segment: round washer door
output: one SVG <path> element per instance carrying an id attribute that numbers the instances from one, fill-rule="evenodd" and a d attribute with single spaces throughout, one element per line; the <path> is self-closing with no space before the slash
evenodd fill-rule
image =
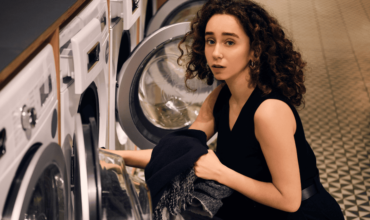
<path id="1" fill-rule="evenodd" d="M 116 219 L 129 220 L 133 219 L 146 220 L 145 210 L 142 210 L 141 205 L 137 196 L 133 190 L 132 184 L 126 171 L 122 157 L 98 149 L 97 130 L 95 119 L 91 117 L 88 124 L 81 124 L 81 116 L 77 114 L 75 123 L 76 127 L 74 149 L 75 153 L 74 160 L 74 189 L 75 219 L 88 219 L 92 220 L 109 219 Z"/>
<path id="2" fill-rule="evenodd" d="M 150 21 L 146 30 L 146 37 L 152 33 L 162 27 L 173 24 L 181 22 L 188 22 L 192 20 L 196 14 L 207 1 L 208 0 L 168 0 L 163 4 Z"/>
<path id="3" fill-rule="evenodd" d="M 73 177 L 74 189 L 75 219 L 88 219 L 95 220 L 101 219 L 102 214 L 101 199 L 100 171 L 96 156 L 98 143 L 97 136 L 98 132 L 96 123 L 90 127 L 90 123 L 82 124 L 82 120 L 80 114 L 77 114 L 75 124 L 74 162 L 74 166 L 73 168 L 74 172 Z M 95 122 L 95 120 L 92 116 L 89 120 Z"/>
<path id="4" fill-rule="evenodd" d="M 164 27 L 158 30 L 143 40 L 132 53 L 128 60 L 124 63 L 118 76 L 118 86 L 116 94 L 116 107 L 118 120 L 123 129 L 131 140 L 141 149 L 149 149 L 154 147 L 163 136 L 174 131 L 188 128 L 195 120 L 199 112 L 201 105 L 209 94 L 217 85 L 215 82 L 212 86 L 207 85 L 206 81 L 195 78 L 187 81 L 187 87 L 185 84 L 185 66 L 187 58 L 186 53 L 178 65 L 177 60 L 181 52 L 178 48 L 178 44 L 189 30 L 190 26 L 190 22 L 183 22 Z M 182 49 L 186 52 L 185 46 L 181 45 Z M 191 39 L 184 43 L 191 44 Z"/>
<path id="5" fill-rule="evenodd" d="M 67 220 L 69 211 L 68 206 L 69 195 L 68 188 L 68 182 L 66 166 L 61 148 L 57 143 L 50 143 L 49 145 L 37 144 L 30 148 L 20 165 L 17 171 L 15 179 L 13 181 L 12 186 L 9 192 L 3 214 L 3 219 L 10 219 L 14 220 L 25 219 L 50 219 Z"/>

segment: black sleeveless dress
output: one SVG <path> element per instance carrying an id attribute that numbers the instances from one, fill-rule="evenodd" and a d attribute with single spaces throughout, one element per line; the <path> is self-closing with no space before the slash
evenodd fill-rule
<path id="1" fill-rule="evenodd" d="M 294 136 L 297 150 L 301 179 L 302 189 L 314 184 L 316 178 L 319 174 L 316 164 L 316 158 L 310 146 L 306 140 L 304 132 L 300 118 L 294 106 L 290 105 L 288 99 L 277 91 L 272 91 L 269 95 L 263 96 L 262 91 L 256 87 L 243 107 L 237 120 L 232 130 L 230 130 L 229 123 L 229 101 L 231 94 L 226 84 L 222 89 L 219 95 L 214 108 L 215 127 L 218 132 L 217 149 L 217 154 L 221 162 L 228 167 L 244 175 L 260 181 L 268 182 L 272 182 L 272 178 L 260 146 L 256 138 L 254 131 L 254 114 L 261 103 L 267 99 L 277 99 L 287 103 L 293 112 L 297 124 L 296 128 L 296 132 Z M 339 206 L 331 195 L 321 186 L 319 193 L 302 202 L 299 210 L 294 213 L 289 213 L 266 206 L 256 202 L 236 191 L 229 197 L 222 200 L 223 205 L 215 216 L 225 220 L 232 219 L 293 219 L 344 219 L 344 218 Z"/>

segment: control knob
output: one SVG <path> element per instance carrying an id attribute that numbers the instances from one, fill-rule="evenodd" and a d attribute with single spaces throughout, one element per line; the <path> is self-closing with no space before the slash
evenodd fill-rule
<path id="1" fill-rule="evenodd" d="M 24 130 L 28 130 L 34 128 L 36 124 L 37 120 L 37 116 L 36 109 L 33 107 L 28 108 L 25 104 L 22 109 L 21 116 L 21 121 L 22 127 Z"/>

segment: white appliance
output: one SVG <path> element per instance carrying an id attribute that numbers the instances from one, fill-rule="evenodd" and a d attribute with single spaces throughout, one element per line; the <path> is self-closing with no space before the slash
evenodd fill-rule
<path id="1" fill-rule="evenodd" d="M 93 0 L 60 31 L 60 88 L 61 110 L 61 144 L 66 158 L 68 170 L 68 177 L 73 191 L 74 187 L 72 168 L 73 170 L 73 157 L 72 159 L 74 144 L 76 137 L 76 120 L 81 120 L 78 114 L 82 116 L 82 123 L 88 124 L 90 116 L 94 118 L 97 124 L 98 146 L 101 147 L 106 146 L 106 142 L 108 118 L 108 95 L 109 43 L 108 22 L 107 18 L 108 14 L 106 1 L 98 0 Z M 72 192 L 71 197 L 72 208 L 75 212 L 71 215 L 76 215 L 81 210 L 76 210 L 74 202 L 74 195 Z"/>
<path id="2" fill-rule="evenodd" d="M 91 117 L 88 124 L 82 124 L 81 117 L 78 113 L 75 124 L 76 130 L 76 137 L 74 145 L 74 157 L 70 159 L 74 160 L 73 173 L 74 178 L 72 181 L 73 186 L 74 216 L 75 219 L 83 219 L 98 220 L 102 219 L 145 220 L 152 220 L 151 200 L 149 192 L 144 182 L 131 176 L 126 172 L 126 168 L 122 157 L 98 149 L 97 144 L 97 127 L 94 118 Z"/>
<path id="3" fill-rule="evenodd" d="M 117 82 L 116 83 L 117 74 L 122 66 L 136 46 L 139 41 L 143 40 L 145 21 L 145 12 L 147 0 L 138 0 L 134 1 L 130 0 L 110 0 L 110 42 L 111 42 L 110 49 L 110 64 L 109 87 L 109 123 L 108 132 L 109 130 L 108 138 L 109 140 L 108 149 L 116 149 L 117 143 L 116 120 L 115 103 L 116 91 L 115 93 Z M 140 19 L 139 30 L 137 30 L 137 24 L 139 17 Z M 119 131 L 120 127 L 118 127 Z"/>
<path id="4" fill-rule="evenodd" d="M 61 123 L 62 148 L 68 168 L 68 180 L 71 184 L 71 201 L 74 219 L 151 219 L 150 201 L 148 192 L 143 182 L 133 181 L 126 172 L 123 160 L 99 151 L 98 148 L 107 146 L 108 124 L 109 50 L 109 41 L 107 13 L 107 1 L 94 0 L 85 7 L 74 19 L 61 30 L 60 37 L 61 46 L 60 50 L 61 72 Z"/>
<path id="5" fill-rule="evenodd" d="M 147 110 L 142 111 L 142 102 L 133 97 L 140 97 L 136 94 L 132 95 L 139 91 L 138 87 L 145 87 L 138 79 L 143 75 L 150 81 L 148 74 L 144 73 L 150 58 L 158 58 L 164 54 L 172 54 L 161 60 L 157 60 L 162 64 L 167 62 L 174 64 L 170 68 L 175 67 L 174 60 L 180 54 L 175 44 L 188 29 L 170 30 L 161 29 L 161 31 L 154 32 L 163 27 L 174 23 L 191 20 L 195 14 L 203 5 L 207 1 L 203 0 L 168 0 L 160 7 L 158 11 L 154 11 L 156 7 L 156 0 L 150 0 L 143 3 L 148 10 L 153 10 L 154 15 L 146 28 L 146 36 L 135 49 L 132 53 L 127 47 L 133 47 L 131 41 L 126 40 L 129 38 L 127 32 L 121 30 L 120 17 L 113 15 L 118 13 L 112 13 L 111 18 L 112 65 L 111 66 L 112 73 L 111 78 L 110 94 L 113 94 L 113 90 L 119 87 L 115 96 L 110 95 L 110 107 L 109 130 L 114 132 L 109 132 L 109 148 L 112 149 L 125 145 L 123 149 L 134 149 L 135 144 L 139 149 L 152 148 L 157 143 L 162 136 L 174 130 L 187 128 L 194 120 L 202 102 L 205 97 L 214 87 L 205 87 L 197 96 L 196 100 L 186 101 L 188 107 L 179 107 L 184 111 L 190 112 L 187 117 L 192 118 L 183 123 L 176 126 L 165 124 L 160 125 L 156 123 L 162 120 L 173 121 L 183 116 L 161 116 L 156 115 L 159 110 L 153 105 L 160 104 L 156 101 L 150 104 L 143 104 Z M 161 95 L 157 93 L 165 91 L 177 98 L 186 96 L 191 97 L 195 97 L 184 92 L 183 77 L 184 71 L 180 69 L 171 72 L 179 72 L 178 77 L 174 78 L 179 85 L 177 89 L 183 90 L 179 93 L 174 91 L 176 86 L 168 85 L 153 86 L 152 91 L 146 91 L 158 100 Z M 159 74 L 150 76 L 162 81 L 166 78 L 171 78 L 171 76 L 165 76 L 168 72 L 163 75 Z M 151 71 L 159 72 L 159 66 L 153 65 Z M 113 111 L 113 98 L 115 98 L 115 102 L 116 112 Z M 211 143 L 217 137 L 216 135 L 208 142 Z M 120 109 L 119 105 L 125 105 L 126 107 Z M 113 4 L 111 4 L 111 8 L 118 8 Z M 166 112 L 173 112 L 176 107 Z M 165 45 L 165 50 L 159 49 Z M 139 20 L 144 22 L 146 18 Z M 142 14 L 151 15 L 147 12 Z M 121 96 L 121 91 L 125 91 Z M 116 72 L 122 73 L 115 75 Z M 168 74 L 175 76 L 173 73 Z M 172 39 L 174 36 L 176 40 Z M 124 67 L 128 69 L 123 70 Z"/>
<path id="6" fill-rule="evenodd" d="M 108 119 L 108 67 L 109 45 L 108 24 L 107 15 L 108 15 L 106 2 L 99 0 L 93 0 L 90 4 L 85 7 L 74 19 L 61 30 L 60 35 L 60 56 L 61 120 L 61 128 L 62 146 L 66 141 L 69 142 L 73 139 L 75 127 L 75 118 L 78 112 L 81 113 L 84 122 L 88 124 L 88 118 L 91 116 L 95 118 L 97 122 L 99 131 L 99 147 L 106 146 L 107 127 Z"/>
<path id="7" fill-rule="evenodd" d="M 58 124 L 56 71 L 52 46 L 47 45 L 14 77 L 0 92 L 0 112 L 1 116 L 0 123 L 0 144 L 2 149 L 0 159 L 0 187 L 2 191 L 0 195 L 0 219 L 70 219 L 69 200 L 67 175 L 67 169 L 61 148 L 58 144 Z"/>

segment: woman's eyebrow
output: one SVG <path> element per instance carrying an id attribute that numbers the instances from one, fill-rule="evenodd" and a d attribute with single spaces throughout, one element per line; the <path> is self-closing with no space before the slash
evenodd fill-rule
<path id="1" fill-rule="evenodd" d="M 223 32 L 222 35 L 231 36 L 238 38 L 239 38 L 238 35 L 234 34 L 236 33 Z"/>
<path id="2" fill-rule="evenodd" d="M 227 36 L 232 36 L 238 38 L 239 38 L 238 35 L 237 35 L 234 33 L 227 32 L 223 32 L 222 35 Z M 214 33 L 212 32 L 205 32 L 205 36 L 210 35 L 214 35 Z"/>

